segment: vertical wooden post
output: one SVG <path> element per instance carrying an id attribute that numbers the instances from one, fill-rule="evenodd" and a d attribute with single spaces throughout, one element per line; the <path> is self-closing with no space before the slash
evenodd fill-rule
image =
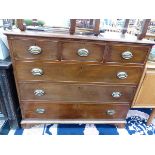
<path id="1" fill-rule="evenodd" d="M 100 19 L 95 19 L 95 23 L 93 31 L 95 36 L 99 35 L 100 31 L 99 29 L 100 27 Z M 76 19 L 70 19 L 70 34 L 74 34 L 75 33 L 76 23 Z M 91 20 L 91 22 L 92 22 L 92 21 Z"/>
<path id="2" fill-rule="evenodd" d="M 95 36 L 98 36 L 100 32 L 100 19 L 95 19 L 95 23 L 94 30 L 93 31 Z"/>
<path id="3" fill-rule="evenodd" d="M 75 33 L 76 23 L 76 19 L 70 19 L 70 34 L 74 34 Z"/>
<path id="4" fill-rule="evenodd" d="M 144 19 L 142 25 L 141 31 L 139 35 L 138 34 L 137 39 L 142 40 L 146 35 L 148 27 L 150 23 L 151 19 Z"/>
<path id="5" fill-rule="evenodd" d="M 90 25 L 93 25 L 94 19 L 90 19 Z"/>
<path id="6" fill-rule="evenodd" d="M 149 126 L 152 122 L 152 121 L 155 117 L 155 109 L 153 108 L 151 113 L 149 117 L 147 122 L 147 126 Z"/>
<path id="7" fill-rule="evenodd" d="M 21 31 L 25 31 L 26 29 L 25 25 L 24 24 L 24 20 L 22 19 L 17 19 L 17 26 Z"/>
<path id="8" fill-rule="evenodd" d="M 126 19 L 122 30 L 122 34 L 124 34 L 128 31 L 127 30 L 129 23 L 129 19 Z"/>

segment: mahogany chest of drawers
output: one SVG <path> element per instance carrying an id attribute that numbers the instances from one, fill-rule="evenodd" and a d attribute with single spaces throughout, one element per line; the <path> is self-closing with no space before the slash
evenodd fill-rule
<path id="1" fill-rule="evenodd" d="M 13 32 L 7 33 L 11 54 L 18 93 L 22 115 L 22 124 L 45 123 L 108 123 L 124 123 L 127 114 L 130 107 L 132 107 L 134 97 L 139 84 L 143 77 L 146 63 L 152 44 L 141 41 L 128 41 L 103 39 L 99 37 L 82 37 L 74 35 L 56 35 L 34 32 L 36 33 L 30 33 L 25 31 L 16 33 Z"/>

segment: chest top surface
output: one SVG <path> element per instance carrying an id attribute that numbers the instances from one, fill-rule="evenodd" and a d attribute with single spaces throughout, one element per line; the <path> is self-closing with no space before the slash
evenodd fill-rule
<path id="1" fill-rule="evenodd" d="M 17 30 L 8 31 L 4 31 L 4 34 L 8 36 L 9 37 L 37 37 L 35 38 L 41 37 L 57 39 L 56 38 L 62 39 L 79 40 L 97 41 L 113 42 L 128 43 L 146 44 L 150 45 L 154 45 L 155 43 L 154 41 L 149 40 L 145 39 L 141 40 L 138 40 L 136 36 L 129 34 L 123 34 L 116 32 L 111 32 L 99 33 L 101 34 L 97 36 L 91 35 L 82 35 L 76 34 L 72 35 L 67 33 L 63 33 L 53 32 L 55 33 L 43 32 L 28 31 L 21 31 L 17 29 Z"/>

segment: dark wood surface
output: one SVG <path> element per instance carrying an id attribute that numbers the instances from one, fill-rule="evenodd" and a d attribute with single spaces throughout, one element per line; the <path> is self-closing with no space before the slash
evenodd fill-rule
<path id="1" fill-rule="evenodd" d="M 100 19 L 95 19 L 95 23 L 93 31 L 95 36 L 96 36 L 100 34 Z"/>
<path id="2" fill-rule="evenodd" d="M 94 35 L 96 36 L 99 35 L 100 31 L 100 19 L 90 19 L 90 25 L 93 25 L 94 22 L 93 30 L 92 30 Z M 77 23 L 77 19 L 70 19 L 70 27 L 69 31 L 71 35 L 74 34 L 75 34 L 77 25 L 76 21 Z M 87 30 L 87 28 L 84 29 Z"/>
<path id="3" fill-rule="evenodd" d="M 24 19 L 18 19 L 17 22 L 17 26 L 21 31 L 25 31 L 26 30 L 26 26 L 24 24 Z"/>
<path id="4" fill-rule="evenodd" d="M 24 113 L 24 118 L 31 118 L 50 119 L 124 119 L 129 108 L 129 105 L 127 104 L 114 104 L 116 105 L 111 104 L 107 104 L 103 105 L 99 104 L 90 104 L 92 105 L 84 104 L 81 105 L 77 104 L 50 104 L 42 102 L 43 103 L 29 102 L 23 102 L 22 105 Z M 45 109 L 45 113 L 41 114 L 38 114 L 36 111 L 37 108 L 41 108 Z M 109 115 L 107 114 L 107 110 L 115 110 L 115 114 L 111 115 Z"/>
<path id="5" fill-rule="evenodd" d="M 135 44 L 124 44 L 114 43 L 116 44 L 103 42 L 79 41 L 71 41 L 63 40 L 59 41 L 58 39 L 40 38 L 34 38 L 17 37 L 17 39 L 13 39 L 9 40 L 10 44 L 10 47 L 12 44 L 11 50 L 13 51 L 13 55 L 14 59 L 25 60 L 25 59 L 32 60 L 51 60 L 56 61 L 61 60 L 72 61 L 101 62 L 105 61 L 103 62 L 130 63 L 140 63 L 144 64 L 145 61 L 150 50 L 150 46 L 140 45 L 142 46 Z M 32 54 L 28 51 L 29 47 L 33 46 L 36 45 L 40 47 L 41 49 L 41 53 L 36 55 Z M 126 51 L 128 51 L 132 52 L 133 56 L 131 59 L 127 60 L 123 59 L 121 54 Z M 77 52 L 78 50 L 84 48 L 88 50 L 89 52 L 88 56 L 84 57 L 79 56 Z"/>
<path id="6" fill-rule="evenodd" d="M 129 63 L 137 63 L 142 64 L 146 63 L 147 59 L 147 56 L 150 50 L 151 50 L 150 47 L 145 46 L 131 45 L 115 44 L 113 44 L 109 46 L 109 59 L 106 61 L 110 62 L 114 62 Z M 133 57 L 132 58 L 127 60 L 122 58 L 122 53 L 126 51 L 130 51 L 133 55 Z"/>
<path id="7" fill-rule="evenodd" d="M 103 44 L 95 44 L 92 42 L 88 43 L 82 42 L 77 42 L 73 41 L 75 42 L 66 42 L 62 43 L 62 60 L 79 61 L 95 62 L 99 62 L 103 61 L 103 57 L 105 46 L 104 42 Z M 78 55 L 78 53 L 77 53 L 79 49 L 87 49 L 89 53 L 88 56 L 83 57 Z"/>
<path id="8" fill-rule="evenodd" d="M 113 85 L 106 85 L 78 84 L 71 84 L 63 83 L 65 84 L 55 83 L 21 83 L 19 85 L 21 100 L 24 101 L 24 100 L 31 101 L 41 101 L 54 102 L 69 103 L 67 102 L 74 103 L 85 103 L 83 102 L 92 103 L 96 103 L 94 102 L 103 103 L 124 102 L 131 103 L 135 93 L 136 87 L 129 86 L 123 85 L 125 86 Z M 36 89 L 40 89 L 44 91 L 46 93 L 42 96 L 37 96 L 33 93 Z M 112 95 L 113 92 L 118 92 L 122 93 L 120 98 L 114 98 Z"/>
<path id="9" fill-rule="evenodd" d="M 128 31 L 127 30 L 129 23 L 130 19 L 126 19 L 122 30 L 122 34 L 124 34 Z"/>
<path id="10" fill-rule="evenodd" d="M 143 71 L 143 67 L 141 66 L 131 66 L 109 65 L 92 64 L 72 63 L 67 63 L 57 62 L 59 63 L 36 61 L 29 62 L 21 61 L 16 61 L 16 65 L 14 66 L 16 69 L 16 78 L 17 76 L 19 82 L 22 81 L 30 81 L 28 80 L 37 81 L 45 81 L 60 82 L 64 82 L 91 83 L 89 82 L 96 83 L 110 83 L 117 84 L 115 83 L 124 84 L 131 84 L 136 85 L 138 84 L 141 77 L 141 75 Z M 31 70 L 34 68 L 39 68 L 43 70 L 43 75 L 39 76 L 36 76 L 32 75 Z M 120 79 L 117 77 L 117 73 L 122 71 L 125 72 L 129 75 L 126 79 Z"/>
<path id="11" fill-rule="evenodd" d="M 151 42 L 123 39 L 107 39 L 103 37 L 85 36 L 81 36 L 65 34 L 38 33 L 30 32 L 24 31 L 26 32 L 8 33 L 7 32 L 16 82 L 22 113 L 23 119 L 47 119 L 51 120 L 56 119 L 71 119 L 75 120 L 80 119 L 103 119 L 118 120 L 125 119 L 129 108 L 131 105 L 136 91 L 143 74 L 146 63 L 152 44 Z M 27 48 L 33 45 L 41 46 L 43 50 L 40 55 L 32 55 L 28 53 Z M 86 57 L 81 57 L 77 55 L 77 50 L 80 48 L 87 48 L 91 53 Z M 125 51 L 132 51 L 133 57 L 129 60 L 124 60 L 121 55 Z M 39 68 L 43 70 L 43 75 L 37 76 L 32 75 L 31 70 L 34 68 Z M 45 95 L 38 97 L 33 94 L 36 89 L 44 89 Z M 128 75 L 126 79 L 120 79 L 116 76 L 118 72 L 126 72 Z M 119 91 L 123 94 L 119 99 L 113 98 L 111 94 L 114 91 Z M 36 113 L 36 108 L 41 108 L 45 109 L 45 113 L 41 114 Z M 107 115 L 107 110 L 114 110 L 117 112 L 113 115 Z"/>
<path id="12" fill-rule="evenodd" d="M 87 42 L 90 41 L 104 43 L 102 42 L 113 43 L 118 43 L 129 44 L 127 43 L 138 44 L 148 46 L 154 45 L 155 43 L 154 41 L 148 40 L 136 40 L 138 39 L 134 36 L 129 35 L 125 36 L 123 36 L 118 33 L 116 33 L 112 32 L 107 34 L 105 32 L 104 36 L 100 35 L 99 36 L 89 35 L 72 35 L 68 34 L 54 33 L 34 31 L 28 31 L 28 30 L 23 32 L 19 31 L 4 31 L 4 34 L 10 39 L 23 39 L 24 36 L 25 40 L 27 38 L 33 38 L 35 37 L 36 39 L 45 38 L 51 39 L 63 40 L 65 39 L 67 41 L 71 40 L 78 41 L 83 41 Z"/>
<path id="13" fill-rule="evenodd" d="M 34 59 L 51 60 L 58 60 L 58 41 L 56 40 L 42 39 L 38 39 L 32 38 L 34 39 L 28 38 L 24 38 L 20 39 L 12 40 L 11 44 L 13 45 L 12 48 L 14 59 Z M 39 46 L 41 49 L 41 53 L 35 55 L 30 53 L 28 50 L 31 46 Z"/>
<path id="14" fill-rule="evenodd" d="M 138 34 L 137 38 L 140 40 L 142 40 L 146 35 L 148 28 L 148 27 L 150 23 L 151 19 L 144 19 L 142 25 L 141 29 L 140 34 Z"/>
<path id="15" fill-rule="evenodd" d="M 76 29 L 76 19 L 71 19 L 70 22 L 70 31 L 69 29 L 70 33 L 70 34 L 74 34 Z"/>

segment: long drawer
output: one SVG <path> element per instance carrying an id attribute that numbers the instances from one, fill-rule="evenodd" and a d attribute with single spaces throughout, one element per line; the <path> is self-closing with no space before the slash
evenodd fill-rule
<path id="1" fill-rule="evenodd" d="M 94 83 L 111 83 L 132 84 L 138 84 L 141 77 L 143 71 L 143 67 L 136 66 L 128 67 L 130 66 L 109 65 L 94 64 L 64 63 L 40 62 L 36 61 L 34 62 L 28 61 L 30 62 L 22 61 L 16 61 L 16 66 L 15 68 L 18 81 L 28 81 L 32 80 L 34 81 L 38 81 L 67 82 L 81 82 L 85 83 L 89 82 Z"/>
<path id="2" fill-rule="evenodd" d="M 108 85 L 110 86 L 102 85 L 96 85 L 88 84 L 90 85 L 82 84 L 70 84 L 50 83 L 20 83 L 19 86 L 21 100 L 26 101 L 40 101 L 59 102 L 63 103 L 70 102 L 72 103 L 75 102 L 81 103 L 86 102 L 90 103 L 97 102 L 102 103 L 109 102 L 107 103 L 116 102 L 128 102 L 128 103 L 132 102 L 135 93 L 136 87 L 130 86 L 120 86 L 116 85 L 114 86 Z"/>
<path id="3" fill-rule="evenodd" d="M 128 111 L 129 109 L 129 105 L 127 104 L 114 104 L 116 105 L 110 104 L 103 105 L 99 104 L 79 104 L 52 104 L 41 102 L 43 103 L 39 103 L 33 102 L 35 103 L 27 102 L 23 102 L 22 106 L 23 114 L 23 118 L 27 118 L 46 119 L 125 119 Z"/>

